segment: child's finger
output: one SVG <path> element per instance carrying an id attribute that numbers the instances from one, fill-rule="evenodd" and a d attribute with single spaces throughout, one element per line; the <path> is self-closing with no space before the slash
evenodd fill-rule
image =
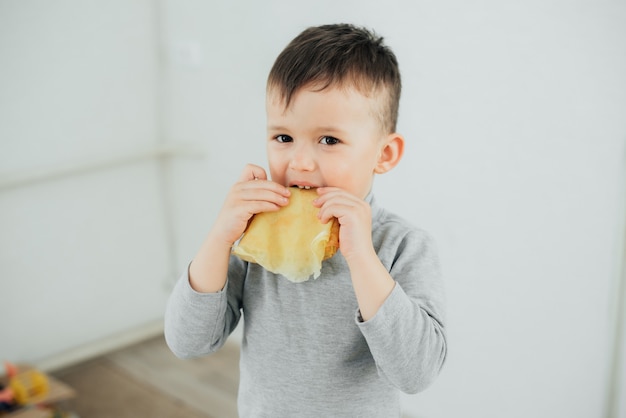
<path id="1" fill-rule="evenodd" d="M 359 199 L 354 196 L 346 192 L 339 188 L 333 187 L 325 187 L 323 188 L 318 188 L 318 196 L 313 202 L 314 206 L 321 208 L 321 207 L 326 205 L 330 201 L 338 202 L 345 201 L 356 201 Z"/>
<path id="2" fill-rule="evenodd" d="M 262 167 L 252 164 L 247 164 L 244 169 L 238 181 L 249 181 L 259 179 L 263 180 L 267 180 L 267 175 L 265 171 Z"/>
<path id="3" fill-rule="evenodd" d="M 272 181 L 268 180 L 266 172 L 262 167 L 252 164 L 248 164 L 244 169 L 238 181 L 235 186 L 243 190 L 266 189 L 285 197 L 289 197 L 291 193 L 288 188 Z"/>
<path id="4" fill-rule="evenodd" d="M 257 187 L 249 189 L 242 198 L 244 201 L 251 201 L 270 202 L 282 206 L 288 205 L 288 190 L 277 184 L 268 184 L 271 182 L 266 182 L 268 187 Z"/>
<path id="5" fill-rule="evenodd" d="M 320 208 L 318 215 L 321 222 L 325 223 L 334 217 L 340 219 L 340 223 L 347 216 L 354 219 L 365 216 L 370 206 L 366 202 L 359 198 L 338 188 L 325 188 L 321 192 L 319 197 L 314 202 L 314 206 Z"/>
<path id="6" fill-rule="evenodd" d="M 331 187 L 321 187 L 316 189 L 318 196 L 313 202 L 314 206 L 319 208 L 324 205 L 325 202 L 335 194 L 340 193 L 342 189 Z"/>
<path id="7" fill-rule="evenodd" d="M 235 187 L 239 189 L 241 192 L 245 193 L 247 197 L 245 200 L 275 200 L 274 194 L 282 198 L 288 198 L 291 194 L 290 189 L 272 181 L 259 179 L 257 180 L 253 180 L 237 183 Z"/>
<path id="8" fill-rule="evenodd" d="M 334 192 L 339 192 L 343 190 L 337 187 L 320 187 L 316 189 L 318 195 L 322 196 L 329 193 Z"/>

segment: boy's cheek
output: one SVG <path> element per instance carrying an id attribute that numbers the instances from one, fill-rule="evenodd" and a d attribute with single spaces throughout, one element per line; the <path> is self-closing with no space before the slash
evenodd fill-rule
<path id="1" fill-rule="evenodd" d="M 268 166 L 270 174 L 271 178 L 272 176 L 272 181 L 278 175 L 279 171 L 277 168 L 277 164 L 276 163 L 272 158 L 268 158 Z"/>
<path id="2" fill-rule="evenodd" d="M 273 182 L 286 186 L 284 175 L 280 172 L 276 170 L 273 170 L 270 166 L 270 177 Z"/>

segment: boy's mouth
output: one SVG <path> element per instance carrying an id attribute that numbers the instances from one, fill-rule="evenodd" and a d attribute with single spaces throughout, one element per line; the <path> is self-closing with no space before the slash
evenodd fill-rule
<path id="1" fill-rule="evenodd" d="M 318 186 L 312 183 L 306 182 L 299 182 L 295 181 L 297 182 L 291 182 L 289 183 L 289 187 L 296 187 L 300 189 L 314 189 L 320 186 Z"/>

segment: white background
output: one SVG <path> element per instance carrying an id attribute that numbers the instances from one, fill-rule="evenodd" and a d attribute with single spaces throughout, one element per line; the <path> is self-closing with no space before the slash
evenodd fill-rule
<path id="1" fill-rule="evenodd" d="M 607 417 L 611 395 L 626 398 L 626 382 L 613 393 L 610 381 L 623 256 L 626 120 L 626 4 L 622 1 L 388 1 L 337 1 L 299 2 L 282 0 L 227 2 L 165 0 L 157 1 L 0 0 L 0 186 L 0 282 L 0 358 L 35 362 L 161 318 L 169 288 L 195 252 L 218 211 L 225 193 L 248 161 L 265 166 L 264 115 L 265 79 L 274 59 L 291 38 L 307 26 L 344 21 L 369 26 L 385 37 L 400 61 L 404 85 L 398 129 L 407 139 L 407 152 L 399 167 L 375 180 L 377 200 L 433 234 L 439 245 L 448 294 L 448 360 L 437 383 L 419 395 L 403 397 L 407 416 L 424 418 Z M 141 153 L 160 144 L 177 144 L 199 149 L 203 158 L 142 159 L 74 176 L 12 186 L 7 179 L 28 177 L 31 173 Z M 626 417 L 624 406 L 612 416 Z"/>

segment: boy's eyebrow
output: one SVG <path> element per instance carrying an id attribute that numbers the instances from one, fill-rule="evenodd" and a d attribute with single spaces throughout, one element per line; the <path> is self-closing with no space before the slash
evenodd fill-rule
<path id="1" fill-rule="evenodd" d="M 345 133 L 345 130 L 342 129 L 334 126 L 321 126 L 315 128 L 316 133 L 317 132 L 340 133 Z M 272 131 L 289 131 L 289 129 L 283 126 L 279 125 L 268 125 L 267 130 Z"/>
<path id="2" fill-rule="evenodd" d="M 342 137 L 346 135 L 346 131 L 336 127 L 327 126 L 329 127 L 320 127 L 315 130 L 319 132 L 319 133 L 336 135 L 340 137 Z"/>
<path id="3" fill-rule="evenodd" d="M 268 128 L 266 129 L 273 131 L 285 131 L 288 129 L 284 127 L 279 125 L 270 125 L 266 127 Z"/>

